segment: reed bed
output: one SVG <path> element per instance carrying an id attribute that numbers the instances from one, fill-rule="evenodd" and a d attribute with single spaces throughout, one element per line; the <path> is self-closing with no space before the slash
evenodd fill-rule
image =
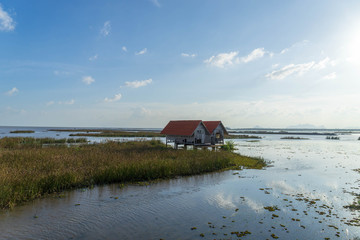
<path id="1" fill-rule="evenodd" d="M 56 144 L 75 143 L 86 143 L 88 139 L 84 138 L 69 138 L 65 139 L 45 138 L 41 138 L 21 137 L 5 137 L 1 139 L 0 140 L 0 148 L 6 148 L 10 149 L 15 148 L 41 148 L 46 144 Z"/>
<path id="2" fill-rule="evenodd" d="M 0 145 L 0 208 L 11 208 L 21 203 L 53 193 L 73 188 L 88 187 L 97 184 L 134 182 L 171 178 L 178 176 L 192 175 L 240 166 L 259 169 L 265 166 L 265 162 L 261 159 L 246 157 L 227 151 L 214 152 L 206 150 L 175 150 L 167 147 L 159 141 L 154 140 L 150 141 L 128 142 L 123 143 L 115 142 L 110 142 L 98 144 L 85 144 L 77 146 L 63 147 L 55 145 L 47 148 L 29 147 L 7 147 L 3 145 L 5 141 L 1 138 Z"/>

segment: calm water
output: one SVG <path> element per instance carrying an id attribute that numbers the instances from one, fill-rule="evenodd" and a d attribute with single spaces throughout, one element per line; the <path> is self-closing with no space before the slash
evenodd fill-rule
<path id="1" fill-rule="evenodd" d="M 184 239 L 239 239 L 233 232 L 252 232 L 240 239 L 272 239 L 272 233 L 282 239 L 352 239 L 360 236 L 360 227 L 348 225 L 350 220 L 360 218 L 360 212 L 353 212 L 342 207 L 354 201 L 354 196 L 348 192 L 360 193 L 360 174 L 352 170 L 360 167 L 360 147 L 359 134 L 340 135 L 341 140 L 325 140 L 325 136 L 307 136 L 311 140 L 281 140 L 281 135 L 266 135 L 258 142 L 250 142 L 243 140 L 237 140 L 239 152 L 246 155 L 263 157 L 274 165 L 264 170 L 252 170 L 230 171 L 183 178 L 161 182 L 147 186 L 127 186 L 123 188 L 116 184 L 66 192 L 58 196 L 37 200 L 9 211 L 0 212 L 0 239 Z M 271 212 L 263 207 L 276 206 L 278 210 Z"/>

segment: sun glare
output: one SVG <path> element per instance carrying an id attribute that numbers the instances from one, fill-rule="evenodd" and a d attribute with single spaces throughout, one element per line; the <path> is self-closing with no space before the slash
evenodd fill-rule
<path id="1" fill-rule="evenodd" d="M 360 20 L 359 20 L 348 29 L 348 33 L 346 34 L 345 35 L 344 43 L 345 49 L 345 56 L 347 61 L 354 64 L 359 64 L 360 66 Z"/>

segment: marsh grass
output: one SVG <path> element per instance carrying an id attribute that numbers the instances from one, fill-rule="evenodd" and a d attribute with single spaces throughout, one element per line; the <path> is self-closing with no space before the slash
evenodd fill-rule
<path id="1" fill-rule="evenodd" d="M 41 148 L 46 144 L 56 144 L 75 143 L 86 143 L 88 139 L 84 138 L 78 138 L 76 139 L 72 138 L 64 139 L 46 138 L 42 138 L 20 137 L 5 137 L 1 139 L 0 140 L 0 148 L 14 149 L 15 148 L 21 149 L 26 148 Z"/>
<path id="2" fill-rule="evenodd" d="M 127 142 L 123 143 L 111 142 L 96 144 L 88 144 L 66 147 L 56 146 L 45 148 L 40 148 L 36 145 L 31 147 L 25 141 L 23 147 L 19 147 L 18 142 L 10 147 L 3 146 L 3 142 L 10 141 L 1 139 L 0 143 L 0 208 L 11 208 L 21 203 L 52 193 L 74 188 L 87 187 L 97 184 L 137 182 L 171 178 L 178 176 L 192 175 L 197 174 L 242 166 L 259 169 L 265 166 L 264 162 L 259 159 L 250 158 L 226 151 L 211 151 L 175 150 L 167 147 L 159 141 L 154 140 L 150 141 Z"/>

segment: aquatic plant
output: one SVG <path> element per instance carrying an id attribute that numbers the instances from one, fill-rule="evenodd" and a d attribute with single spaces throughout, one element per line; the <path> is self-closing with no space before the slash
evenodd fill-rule
<path id="1" fill-rule="evenodd" d="M 58 192 L 68 189 L 93 186 L 97 184 L 137 182 L 171 178 L 179 176 L 193 175 L 230 168 L 235 168 L 241 166 L 258 169 L 264 167 L 264 162 L 227 151 L 209 151 L 175 150 L 156 140 L 118 143 L 120 142 L 109 142 L 97 144 L 87 144 L 65 147 L 61 145 L 55 145 L 45 148 L 36 143 L 46 140 L 23 138 L 6 138 L 0 140 L 0 208 L 10 208 L 22 203 L 51 193 Z"/>
<path id="2" fill-rule="evenodd" d="M 340 138 L 336 136 L 332 136 L 331 138 L 331 136 L 327 136 L 326 139 L 331 140 L 340 140 Z"/>

